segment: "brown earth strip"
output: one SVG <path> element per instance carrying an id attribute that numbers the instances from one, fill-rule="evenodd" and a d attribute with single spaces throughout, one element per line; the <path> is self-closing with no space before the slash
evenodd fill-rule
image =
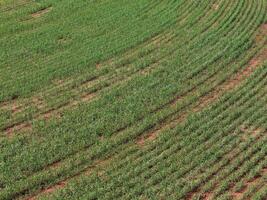
<path id="1" fill-rule="evenodd" d="M 231 78 L 218 87 L 213 91 L 209 94 L 200 99 L 199 104 L 194 110 L 194 112 L 196 112 L 202 109 L 206 106 L 212 102 L 214 102 L 216 100 L 226 92 L 233 89 L 238 87 L 240 84 L 242 82 L 252 74 L 256 69 L 258 67 L 267 59 L 267 48 L 266 48 L 256 57 L 251 60 L 246 68 L 238 72 Z"/>
<path id="2" fill-rule="evenodd" d="M 165 35 L 161 33 L 153 37 L 145 43 L 147 44 L 145 45 L 153 44 L 157 46 L 158 46 L 158 43 L 164 41 L 165 39 L 169 43 L 174 36 L 174 35 L 170 33 L 165 34 Z M 126 52 L 125 54 L 126 58 L 129 56 L 133 55 L 137 53 L 138 53 L 137 50 L 139 48 L 135 48 L 135 51 L 131 53 Z M 145 75 L 151 72 L 151 69 L 149 68 L 141 71 L 141 74 Z M 90 80 L 83 83 L 82 86 L 89 84 L 90 85 L 92 81 L 93 80 Z M 112 61 L 112 59 L 109 60 L 104 62 L 101 66 L 104 65 L 105 62 L 108 63 Z M 44 105 L 42 104 L 40 105 L 38 104 L 35 106 L 40 107 L 44 107 Z M 60 81 L 60 85 L 64 86 L 65 85 L 61 82 Z M 158 63 L 158 62 L 151 64 L 154 65 Z M 10 126 L 6 128 L 9 129 L 10 127 Z M 100 65 L 100 63 L 96 64 L 99 65 Z M 1 104 L 0 102 L 0 106 L 1 108 Z M 6 103 L 5 101 L 4 104 Z M 165 36 L 166 35 L 168 36 Z"/>
<path id="3" fill-rule="evenodd" d="M 1 107 L 0 105 L 1 109 L 8 111 L 12 111 L 11 112 L 13 115 L 18 113 L 22 111 L 23 109 L 22 105 L 21 105 L 16 102 L 15 102 L 11 104 L 2 104 Z"/>
<path id="4" fill-rule="evenodd" d="M 252 71 L 251 72 L 252 74 Z M 152 135 L 152 137 L 153 137 L 153 136 Z"/>
<path id="5" fill-rule="evenodd" d="M 81 99 L 77 100 L 69 101 L 66 103 L 62 105 L 57 108 L 53 108 L 49 110 L 42 113 L 40 113 L 33 118 L 33 120 L 48 119 L 46 120 L 50 119 L 46 116 L 54 116 L 54 114 L 61 113 L 64 109 L 68 109 L 72 108 L 80 103 L 89 102 L 89 101 L 94 99 L 98 93 L 104 89 L 108 89 L 110 87 L 117 86 L 126 82 L 130 80 L 136 76 L 145 75 L 147 75 L 148 70 L 151 73 L 158 65 L 160 61 L 158 61 L 143 69 L 138 70 L 134 73 L 128 76 L 121 78 L 113 77 L 113 78 L 109 84 L 103 88 L 92 93 L 79 94 Z M 19 131 L 21 132 L 25 131 L 22 129 L 27 126 L 31 126 L 31 121 L 26 122 L 22 121 L 24 122 L 20 122 L 12 124 L 6 127 L 3 131 L 9 136 L 13 135 L 14 133 Z M 100 81 L 97 79 L 92 79 L 90 80 L 85 82 L 80 85 L 80 87 L 94 86 L 93 85 L 95 80 L 96 81 Z M 44 107 L 43 102 L 40 98 L 35 97 L 34 99 L 38 99 L 37 104 L 38 102 L 37 106 L 41 108 Z"/>
<path id="6" fill-rule="evenodd" d="M 219 5 L 220 4 L 216 3 L 212 5 L 212 7 L 214 10 L 218 10 L 219 9 Z"/>
<path id="7" fill-rule="evenodd" d="M 228 91 L 232 90 L 237 87 L 256 70 L 256 68 L 260 66 L 262 63 L 266 61 L 267 57 L 267 48 L 265 48 L 255 57 L 251 60 L 246 68 L 241 70 L 235 74 L 229 79 L 225 81 L 225 82 L 214 89 L 211 92 L 204 96 L 199 99 L 197 105 L 195 105 L 188 111 L 186 111 L 180 114 L 177 118 L 166 124 L 163 122 L 161 126 L 155 130 L 154 130 L 145 136 L 143 136 L 137 140 L 137 144 L 142 145 L 147 141 L 149 141 L 153 140 L 157 138 L 158 134 L 164 130 L 170 129 L 174 128 L 177 124 L 182 122 L 183 121 L 187 118 L 189 114 L 200 111 L 212 103 L 219 99 L 222 95 Z M 178 97 L 173 103 L 174 106 L 177 102 L 177 101 L 184 97 Z"/>
<path id="8" fill-rule="evenodd" d="M 240 188 L 242 189 L 238 191 L 232 191 L 231 195 L 233 199 L 241 199 L 245 193 L 249 190 L 249 188 L 256 185 L 260 182 L 263 177 L 267 175 L 267 167 L 262 169 L 260 174 L 258 176 L 246 181 L 244 184 L 244 187 Z"/>
<path id="9" fill-rule="evenodd" d="M 204 199 L 212 199 L 212 194 L 211 192 L 207 192 L 203 194 L 202 197 Z M 54 185 L 56 186 L 50 187 L 48 190 L 50 194 L 51 193 L 55 190 L 60 188 L 56 187 L 59 185 Z M 258 129 L 255 129 L 257 130 L 252 131 L 252 135 L 256 137 L 256 135 L 262 130 Z M 193 197 L 196 192 L 191 192 L 193 193 L 189 194 L 189 198 L 190 196 Z M 156 136 L 155 135 L 151 135 L 150 138 L 150 139 L 154 140 L 152 139 L 156 139 L 152 137 Z M 58 165 L 58 163 L 54 164 L 51 166 L 57 167 Z M 45 190 L 41 193 L 49 193 Z M 79 175 L 83 173 L 82 171 L 81 173 L 80 173 L 77 175 L 75 175 L 75 177 Z M 100 163 L 96 162 L 96 166 L 97 165 Z M 70 179 L 67 179 L 66 178 L 65 182 L 68 180 Z M 246 130 L 242 127 L 241 129 L 242 129 Z M 87 173 L 85 174 L 89 174 L 91 173 Z M 231 158 L 234 159 L 234 158 L 235 157 Z M 184 116 L 186 116 L 185 114 Z M 231 155 L 233 155 L 232 153 Z M 73 178 L 69 178 L 71 179 Z M 61 188 L 63 188 L 62 186 Z M 53 188 L 55 189 L 52 189 Z"/>
<path id="10" fill-rule="evenodd" d="M 5 130 L 6 132 L 7 137 L 12 137 L 13 135 L 13 133 L 18 132 L 16 131 L 21 130 L 23 132 L 31 132 L 32 130 L 32 125 L 29 123 L 21 123 L 23 124 L 19 124 L 13 127 L 10 127 Z"/>
<path id="11" fill-rule="evenodd" d="M 251 70 L 251 74 L 253 71 L 254 70 Z"/>
<path id="12" fill-rule="evenodd" d="M 45 189 L 40 192 L 43 194 L 43 195 L 52 193 L 53 192 L 64 187 L 66 185 L 65 181 L 62 181 L 53 186 Z M 27 198 L 27 200 L 36 200 L 37 198 L 37 196 L 34 196 Z"/>
<path id="13" fill-rule="evenodd" d="M 163 128 L 159 129 L 158 128 L 157 132 L 153 132 L 153 134 L 148 134 L 148 137 L 144 138 L 142 138 L 139 140 L 138 140 L 137 144 L 142 145 L 147 141 L 145 140 L 153 140 L 157 137 L 157 133 L 161 131 L 162 129 Z M 185 120 L 188 114 L 188 112 L 186 112 L 181 115 L 180 115 L 178 119 L 176 119 L 166 126 L 169 128 L 169 126 L 173 126 L 178 125 L 176 124 L 184 120 Z M 209 101 L 204 101 L 205 103 L 198 104 L 192 109 L 195 109 L 200 110 L 198 109 L 203 107 L 199 107 L 200 105 L 202 106 L 207 104 L 211 102 Z M 231 78 L 230 80 L 226 81 L 222 86 L 230 84 L 233 81 L 231 80 L 235 80 L 235 78 Z M 243 74 L 244 71 L 248 71 L 245 69 L 235 75 L 234 77 L 238 76 L 239 78 L 240 74 Z M 250 74 L 246 73 L 247 77 L 254 71 L 252 70 L 250 70 Z M 224 88 L 229 88 L 227 87 L 221 87 Z M 217 91 L 216 89 L 213 91 Z M 208 97 L 210 95 L 209 93 Z M 213 100 L 213 98 L 210 99 Z M 215 92 L 210 92 L 213 93 Z M 209 199 L 208 197 L 207 199 Z M 58 167 L 58 164 L 57 165 Z"/>
<path id="14" fill-rule="evenodd" d="M 213 192 L 219 185 L 219 183 L 215 183 L 209 190 L 209 191 L 202 192 L 201 190 L 203 186 L 200 186 L 196 188 L 187 195 L 186 200 L 193 200 L 196 196 L 200 196 L 203 200 L 213 199 Z M 227 165 L 240 155 L 241 155 L 242 152 L 238 152 L 238 151 L 237 147 L 230 152 L 227 153 L 224 159 L 227 159 L 228 161 L 227 163 L 219 167 L 205 182 L 206 183 L 216 177 L 219 172 Z M 253 130 L 249 130 L 248 132 L 243 132 L 249 135 L 253 132 L 255 131 L 255 140 L 252 145 L 264 137 L 264 136 L 259 134 L 262 132 L 264 132 L 264 130 L 262 129 L 257 129 Z M 237 196 L 239 192 L 234 192 L 234 191 L 231 193 L 236 193 Z M 238 135 L 242 138 L 243 136 L 243 134 Z M 233 189 L 233 186 L 232 187 Z"/>
<path id="15" fill-rule="evenodd" d="M 88 102 L 96 99 L 96 94 L 92 93 L 89 94 L 85 94 L 81 96 L 80 100 L 77 100 L 69 102 L 63 105 L 56 109 L 51 109 L 45 112 L 40 114 L 33 119 L 36 120 L 45 120 L 47 121 L 53 118 L 54 119 L 60 119 L 63 111 L 67 109 L 70 109 L 80 104 L 81 103 Z M 12 137 L 14 134 L 15 133 L 19 131 L 22 132 L 31 132 L 32 130 L 32 122 L 30 121 L 26 121 L 28 122 L 23 122 L 11 125 L 5 129 L 4 130 L 6 134 L 8 137 Z"/>
<path id="16" fill-rule="evenodd" d="M 36 12 L 31 14 L 32 17 L 34 18 L 38 18 L 44 15 L 45 14 L 46 14 L 52 10 L 52 7 L 46 7 L 48 8 L 44 8 Z"/>
<path id="17" fill-rule="evenodd" d="M 0 12 L 7 12 L 12 11 L 16 9 L 24 6 L 32 2 L 28 0 L 26 0 L 22 1 L 22 0 L 18 1 L 17 1 L 15 5 L 14 4 L 11 6 L 6 6 L 0 10 Z"/>
<path id="18" fill-rule="evenodd" d="M 257 128 L 252 130 L 244 126 L 241 126 L 240 129 L 243 133 L 242 138 L 243 141 L 245 141 L 252 137 L 254 138 L 258 137 L 257 136 L 260 132 L 264 132 L 264 130 L 260 128 Z"/>
<path id="19" fill-rule="evenodd" d="M 100 92 L 102 90 L 98 90 L 94 93 L 84 94 L 79 94 L 77 95 L 81 95 L 81 99 L 68 102 L 63 105 L 59 106 L 59 109 L 52 108 L 50 110 L 37 114 L 32 120 L 48 118 L 44 116 L 48 114 L 46 113 L 51 113 L 51 110 L 54 112 L 54 111 L 59 110 L 59 111 L 63 109 L 63 107 L 67 109 L 67 108 L 72 107 L 79 104 L 80 103 L 88 101 L 91 99 L 91 96 L 96 95 L 96 92 Z M 106 78 L 106 80 L 111 81 L 105 88 L 111 87 L 112 86 L 116 84 L 116 85 L 121 84 L 127 81 L 128 81 L 137 74 L 143 75 L 148 73 L 144 73 L 144 71 L 148 71 L 151 72 L 158 63 L 157 61 L 157 63 L 153 63 L 148 67 L 144 69 L 139 70 L 129 76 L 122 78 L 118 79 L 116 76 L 111 78 L 113 78 L 114 79 Z M 23 122 L 17 122 L 10 125 L 3 129 L 3 130 L 6 134 L 10 136 L 12 133 L 20 131 L 24 131 L 23 127 L 29 126 L 32 122 L 27 122 L 21 121 Z M 78 85 L 79 88 L 83 87 L 85 88 L 94 86 L 99 82 L 98 78 L 94 78 L 84 82 L 79 86 Z M 45 108 L 45 104 L 43 100 L 39 97 L 33 97 L 32 103 L 39 109 L 41 109 Z M 8 104 L 5 102 L 0 105 L 0 107 L 7 110 L 9 108 L 10 104 L 14 104 L 17 102 L 14 100 Z M 156 39 L 152 38 L 152 43 L 157 42 L 159 41 L 157 40 L 162 38 L 158 36 L 158 38 Z M 21 104 L 20 108 L 22 108 L 16 112 L 12 113 L 15 114 L 23 111 L 23 107 Z M 59 85 L 63 85 L 62 80 L 61 82 L 60 80 Z M 77 88 L 73 88 L 74 91 Z M 53 116 L 52 113 L 51 116 Z"/>
<path id="20" fill-rule="evenodd" d="M 98 174 L 99 177 L 103 176 L 103 169 L 111 162 L 112 158 L 111 159 L 110 157 L 103 160 L 96 160 L 93 164 L 89 166 L 85 169 L 76 174 L 61 181 L 53 185 L 43 189 L 37 193 L 29 197 L 27 197 L 23 200 L 35 200 L 44 195 L 50 195 L 57 190 L 62 189 L 66 186 L 69 182 L 70 181 L 79 176 L 82 174 L 86 176 L 90 176 L 94 172 Z M 59 166 L 59 163 L 57 162 L 52 165 L 55 168 Z"/>
<path id="21" fill-rule="evenodd" d="M 205 192 L 204 194 L 200 195 L 200 199 L 203 200 L 212 200 L 213 198 L 213 193 L 209 192 Z M 196 196 L 198 191 L 193 191 L 191 192 L 190 192 L 186 198 L 187 200 L 191 200 L 195 199 L 195 194 Z"/>
<path id="22" fill-rule="evenodd" d="M 154 36 L 143 43 L 138 45 L 132 49 L 125 51 L 123 57 L 122 55 L 123 59 L 121 61 L 129 59 L 130 57 L 138 54 L 140 49 L 137 47 L 145 47 L 152 44 L 154 45 L 166 40 L 166 39 L 162 33 L 155 36 Z M 57 88 L 61 91 L 63 90 L 59 88 L 67 87 L 65 86 L 69 85 L 72 81 L 74 81 L 78 78 L 74 78 L 76 79 L 64 81 L 62 80 L 54 80 L 53 82 L 56 86 L 52 88 L 48 88 L 48 91 L 43 91 L 35 96 L 30 98 L 33 98 L 33 102 L 31 99 L 25 99 L 26 104 L 30 104 L 35 102 L 34 100 L 37 99 L 42 99 L 42 94 L 47 92 L 52 89 L 52 90 Z M 20 99 L 16 96 L 10 100 L 0 102 L 0 109 L 9 109 L 11 105 L 16 103 Z M 114 59 L 113 57 L 98 63 L 96 65 L 101 67 L 115 65 L 118 59 Z M 88 80 L 81 83 L 82 86 L 89 86 L 93 81 L 94 80 L 98 79 L 98 76 L 97 78 L 93 78 Z M 26 108 L 26 105 L 23 105 L 24 108 Z"/>
<path id="23" fill-rule="evenodd" d="M 205 200 L 212 200 L 213 198 L 213 193 L 209 192 L 205 192 L 207 193 L 204 193 L 203 198 Z"/>
<path id="24" fill-rule="evenodd" d="M 97 100 L 97 95 L 101 90 L 95 92 L 82 94 L 80 95 L 80 99 L 76 100 L 70 101 L 62 105 L 57 108 L 51 109 L 35 116 L 33 120 L 40 120 L 44 119 L 49 120 L 51 117 L 56 116 L 60 114 L 65 110 L 74 108 L 76 106 L 81 103 L 87 103 L 93 100 Z M 6 135 L 11 136 L 15 133 L 19 131 L 20 132 L 25 132 L 24 127 L 28 127 L 31 126 L 31 121 L 24 122 L 23 120 L 23 122 L 19 122 L 6 127 L 3 130 Z M 143 71 L 148 69 L 146 68 L 147 69 L 137 71 L 137 73 L 135 73 L 130 76 L 125 77 L 122 79 L 107 86 L 105 89 L 122 84 L 132 79 L 134 76 L 139 75 L 143 75 Z M 155 67 L 157 65 L 151 65 L 149 68 L 152 70 L 151 68 Z M 42 104 L 38 105 L 42 107 Z"/>

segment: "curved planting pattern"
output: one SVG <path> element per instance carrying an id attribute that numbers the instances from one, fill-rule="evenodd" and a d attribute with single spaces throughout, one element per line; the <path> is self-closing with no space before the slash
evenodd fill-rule
<path id="1" fill-rule="evenodd" d="M 93 0 L 0 0 L 0 171 L 0 199 L 113 199 L 187 199 L 246 199 L 267 200 L 267 37 L 267 0 L 261 0 L 101 0 L 97 1 Z"/>

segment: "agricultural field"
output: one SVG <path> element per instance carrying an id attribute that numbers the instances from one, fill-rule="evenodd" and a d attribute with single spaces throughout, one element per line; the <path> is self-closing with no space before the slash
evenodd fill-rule
<path id="1" fill-rule="evenodd" d="M 0 200 L 108 200 L 156 199 L 163 200 L 231 200 L 267 200 L 267 0 L 0 0 Z"/>

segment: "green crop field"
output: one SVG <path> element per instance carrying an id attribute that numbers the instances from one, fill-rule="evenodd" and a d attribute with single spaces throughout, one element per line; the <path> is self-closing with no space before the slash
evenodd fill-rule
<path id="1" fill-rule="evenodd" d="M 229 200 L 267 200 L 267 0 L 0 0 L 0 200 L 48 200 L 138 200 L 180 200 Z"/>

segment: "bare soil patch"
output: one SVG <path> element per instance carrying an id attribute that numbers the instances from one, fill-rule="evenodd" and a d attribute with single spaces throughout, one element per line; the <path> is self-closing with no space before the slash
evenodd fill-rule
<path id="1" fill-rule="evenodd" d="M 266 39 L 267 33 L 267 24 L 263 24 L 263 26 L 262 24 L 259 30 L 259 33 L 256 35 L 255 42 L 258 43 L 261 41 Z"/>
<path id="2" fill-rule="evenodd" d="M 20 105 L 14 104 L 12 106 L 12 113 L 16 113 L 21 111 L 22 109 L 22 107 Z"/>
<path id="3" fill-rule="evenodd" d="M 76 106 L 80 103 L 87 102 L 93 100 L 96 95 L 94 94 L 96 93 L 92 93 L 90 94 L 86 94 L 82 95 L 80 99 L 78 100 L 71 101 L 67 103 L 56 109 L 51 109 L 45 112 L 39 114 L 32 120 L 43 120 L 48 121 L 52 119 L 60 119 L 62 115 L 62 112 L 66 109 L 70 109 Z M 14 133 L 19 131 L 20 132 L 28 132 L 32 131 L 32 126 L 31 122 L 27 121 L 25 122 L 17 123 L 10 126 L 5 129 L 4 131 L 9 137 L 13 136 Z M 38 104 L 41 106 L 42 106 L 42 104 Z"/>
<path id="4" fill-rule="evenodd" d="M 216 88 L 215 89 L 214 91 L 205 96 L 200 99 L 199 104 L 194 110 L 196 112 L 200 110 L 204 107 L 205 107 L 212 102 L 213 102 L 221 96 L 226 92 L 233 89 L 238 87 L 242 81 L 249 77 L 256 69 L 261 64 L 266 60 L 267 56 L 267 49 L 264 49 L 259 55 L 251 60 L 246 68 L 238 72 L 231 78 L 227 80 L 222 84 Z"/>
<path id="5" fill-rule="evenodd" d="M 201 200 L 212 200 L 213 198 L 213 193 L 211 192 L 205 192 L 201 194 L 202 193 L 198 193 L 201 192 L 197 189 L 193 191 L 189 193 L 188 193 L 185 199 L 188 200 L 193 200 L 197 198 L 195 197 L 200 197 Z"/>
<path id="6" fill-rule="evenodd" d="M 216 3 L 212 5 L 212 7 L 214 10 L 218 10 L 219 8 L 219 4 Z"/>
<path id="7" fill-rule="evenodd" d="M 101 64 L 99 63 L 96 64 L 96 69 L 100 69 L 101 68 Z"/>
<path id="8" fill-rule="evenodd" d="M 44 8 L 36 12 L 31 14 L 32 17 L 34 18 L 38 18 L 51 11 L 52 9 L 52 7 L 46 7 L 48 8 Z"/>
<path id="9" fill-rule="evenodd" d="M 147 134 L 138 138 L 136 143 L 141 146 L 142 146 L 147 142 L 155 140 L 158 136 L 162 130 L 171 129 L 175 127 L 178 124 L 185 120 L 188 115 L 189 114 L 185 111 L 183 112 L 181 112 L 179 116 L 175 119 L 169 123 L 160 125 L 161 126 L 157 127 L 153 130 Z"/>
<path id="10" fill-rule="evenodd" d="M 14 101 L 10 101 L 12 102 L 7 102 L 2 104 L 1 106 L 0 104 L 0 109 L 7 110 L 7 111 L 11 111 L 12 114 L 15 114 L 21 112 L 23 110 L 23 106 Z"/>
<path id="11" fill-rule="evenodd" d="M 205 192 L 207 193 L 204 193 L 203 198 L 205 200 L 212 200 L 213 199 L 212 196 L 213 198 L 213 193 L 209 192 Z"/>
<path id="12" fill-rule="evenodd" d="M 57 184 L 42 190 L 40 193 L 45 195 L 46 193 L 47 195 L 59 189 L 62 189 L 66 184 L 66 182 L 64 181 L 62 181 L 58 183 Z M 36 200 L 38 197 L 38 195 L 34 196 L 24 199 L 27 200 Z"/>
<path id="13" fill-rule="evenodd" d="M 63 189 L 68 183 L 68 182 L 81 175 L 83 175 L 90 176 L 93 172 L 97 172 L 98 176 L 104 176 L 104 168 L 111 162 L 112 158 L 110 156 L 109 158 L 102 160 L 98 160 L 94 161 L 94 163 L 78 173 L 57 183 L 42 190 L 33 196 L 27 198 L 24 200 L 35 200 L 39 197 L 43 195 L 50 195 L 57 190 Z M 51 164 L 51 165 L 46 168 L 46 170 L 49 168 L 56 168 L 60 167 L 61 163 L 61 161 L 58 161 Z M 104 178 L 106 177 L 101 177 Z"/>
<path id="14" fill-rule="evenodd" d="M 244 141 L 245 141 L 252 137 L 254 138 L 258 138 L 259 134 L 265 132 L 263 129 L 259 128 L 251 129 L 253 128 L 248 128 L 244 126 L 241 126 L 240 129 L 243 133 L 241 136 L 243 140 Z"/>
<path id="15" fill-rule="evenodd" d="M 40 99 L 42 98 L 37 97 L 33 97 L 32 101 L 33 105 L 37 107 L 39 109 L 43 109 L 45 107 L 45 103 L 44 100 Z"/>
<path id="16" fill-rule="evenodd" d="M 31 132 L 32 130 L 32 125 L 29 123 L 21 123 L 19 124 L 18 124 L 15 126 L 8 127 L 5 131 L 5 132 L 7 136 L 7 137 L 12 138 L 13 134 L 18 131 L 20 130 L 24 132 Z"/>
<path id="17" fill-rule="evenodd" d="M 232 198 L 235 199 L 242 199 L 243 195 L 248 191 L 250 187 L 257 185 L 260 181 L 260 180 L 263 175 L 264 174 L 260 175 L 259 177 L 256 177 L 246 182 L 245 183 L 243 188 L 239 191 L 235 191 L 231 193 Z"/>
<path id="18" fill-rule="evenodd" d="M 267 58 L 267 48 L 264 48 L 261 52 L 250 60 L 246 68 L 240 70 L 229 79 L 224 82 L 209 93 L 201 97 L 198 101 L 197 105 L 193 106 L 190 110 L 180 115 L 175 119 L 170 122 L 169 123 L 160 125 L 160 127 L 147 134 L 146 136 L 142 136 L 138 138 L 136 143 L 141 146 L 145 144 L 147 140 L 148 141 L 151 141 L 155 139 L 159 133 L 163 130 L 165 130 L 174 127 L 179 123 L 180 123 L 185 120 L 190 113 L 199 112 L 213 102 L 214 102 L 226 92 L 238 87 L 242 81 L 243 81 L 249 77 Z M 175 99 L 172 103 L 172 105 L 174 105 L 181 99 L 186 95 L 182 96 L 180 96 Z M 265 29 L 267 26 L 265 25 L 264 25 Z"/>

